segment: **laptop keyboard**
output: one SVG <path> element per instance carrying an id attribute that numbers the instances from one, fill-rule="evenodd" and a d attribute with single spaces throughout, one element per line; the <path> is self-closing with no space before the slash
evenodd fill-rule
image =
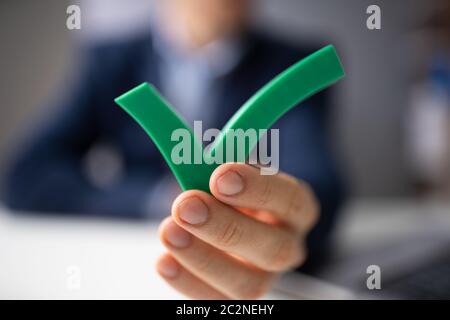
<path id="1" fill-rule="evenodd" d="M 384 285 L 383 291 L 391 295 L 402 298 L 411 299 L 450 299 L 450 256 L 444 258 L 417 270 L 413 273 L 394 279 Z"/>

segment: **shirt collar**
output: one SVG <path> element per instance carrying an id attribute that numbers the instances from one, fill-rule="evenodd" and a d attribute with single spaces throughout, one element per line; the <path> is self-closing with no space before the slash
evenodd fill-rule
<path id="1" fill-rule="evenodd" d="M 245 51 L 245 45 L 243 39 L 239 37 L 232 37 L 212 42 L 203 47 L 190 52 L 180 50 L 167 41 L 160 31 L 158 33 L 158 28 L 154 28 L 155 30 L 153 38 L 153 46 L 157 54 L 161 57 L 162 61 L 170 66 L 185 65 L 195 65 L 202 69 L 207 70 L 212 77 L 217 78 L 227 74 L 233 70 L 239 63 Z"/>

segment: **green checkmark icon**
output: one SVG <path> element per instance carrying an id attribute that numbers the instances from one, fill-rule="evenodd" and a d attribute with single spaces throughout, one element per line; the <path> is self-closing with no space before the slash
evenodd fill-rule
<path id="1" fill-rule="evenodd" d="M 295 64 L 280 74 L 262 88 L 245 103 L 229 120 L 205 157 L 212 157 L 216 151 L 226 147 L 228 133 L 232 130 L 240 129 L 244 130 L 251 129 L 268 129 L 282 116 L 292 108 L 309 97 L 333 84 L 345 75 L 341 62 L 333 46 L 330 44 Z M 203 145 L 192 132 L 191 128 L 187 124 L 158 92 L 155 88 L 147 83 L 143 83 L 114 100 L 137 121 L 154 142 L 174 174 L 183 190 L 197 189 L 209 192 L 209 178 L 218 164 L 207 161 L 202 161 L 198 164 L 193 161 L 189 164 L 175 164 L 172 160 L 171 154 L 173 149 L 179 142 L 172 140 L 172 133 L 178 129 L 186 129 L 190 135 L 192 149 L 192 154 L 203 154 Z M 245 148 L 245 155 L 247 158 L 254 145 Z"/>

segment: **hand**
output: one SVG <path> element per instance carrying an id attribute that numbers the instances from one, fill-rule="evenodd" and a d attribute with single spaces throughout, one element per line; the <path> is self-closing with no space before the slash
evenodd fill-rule
<path id="1" fill-rule="evenodd" d="M 157 264 L 157 270 L 164 279 L 178 291 L 192 298 L 199 299 L 253 299 L 261 297 L 269 290 L 277 274 L 300 265 L 306 259 L 305 237 L 318 220 L 319 207 L 311 188 L 305 183 L 283 173 L 270 176 L 260 175 L 259 169 L 242 163 L 227 163 L 217 168 L 212 175 L 210 181 L 210 188 L 213 195 L 197 190 L 190 190 L 179 195 L 172 205 L 172 216 L 165 219 L 160 226 L 160 237 L 169 252 L 161 257 Z"/>

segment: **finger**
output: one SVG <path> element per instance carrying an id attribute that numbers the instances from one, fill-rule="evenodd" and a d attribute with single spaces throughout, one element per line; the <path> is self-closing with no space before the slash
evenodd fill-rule
<path id="1" fill-rule="evenodd" d="M 271 284 L 273 279 L 273 275 L 264 271 L 249 267 L 242 262 L 218 250 L 195 237 L 180 227 L 170 218 L 167 218 L 161 225 L 160 232 L 160 236 L 163 243 L 179 263 L 197 277 L 226 296 L 236 299 L 255 299 L 260 297 L 269 290 Z"/>
<path id="2" fill-rule="evenodd" d="M 168 284 L 181 293 L 193 299 L 208 300 L 224 300 L 229 298 L 208 285 L 204 282 L 196 277 L 182 266 L 169 254 L 165 254 L 159 258 L 156 267 L 158 272 L 165 280 Z"/>
<path id="3" fill-rule="evenodd" d="M 172 216 L 176 223 L 205 242 L 217 248 L 241 257 L 264 270 L 271 271 L 284 271 L 292 267 L 297 266 L 303 261 L 305 252 L 301 246 L 300 238 L 293 230 L 261 222 L 237 211 L 231 207 L 222 203 L 210 195 L 204 192 L 193 190 L 182 194 L 174 201 L 172 209 Z"/>
<path id="4" fill-rule="evenodd" d="M 309 231 L 317 220 L 319 211 L 318 204 L 310 187 L 305 183 L 293 177 L 283 173 L 272 175 L 261 175 L 259 169 L 242 163 L 227 163 L 217 168 L 213 173 L 210 180 L 210 188 L 213 195 L 221 201 L 231 206 L 251 208 L 251 209 L 268 211 L 274 214 L 277 218 L 298 230 L 305 232 Z"/>

